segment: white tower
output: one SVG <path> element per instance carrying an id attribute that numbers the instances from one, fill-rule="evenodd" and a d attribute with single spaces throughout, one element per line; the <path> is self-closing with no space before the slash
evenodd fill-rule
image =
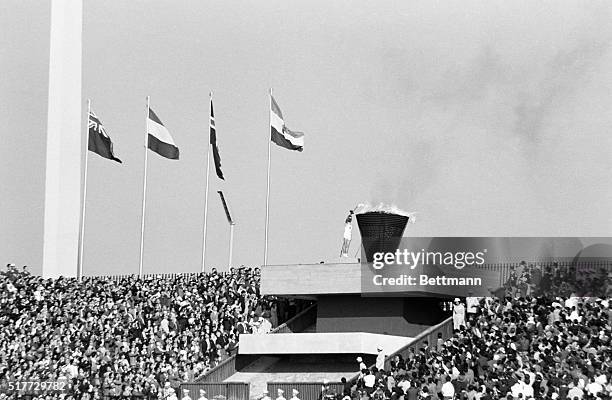
<path id="1" fill-rule="evenodd" d="M 77 272 L 80 211 L 81 161 L 81 122 L 83 118 L 81 113 L 82 47 L 82 0 L 51 0 L 51 17 L 48 106 L 47 139 L 43 251 L 42 277 L 76 276 Z"/>

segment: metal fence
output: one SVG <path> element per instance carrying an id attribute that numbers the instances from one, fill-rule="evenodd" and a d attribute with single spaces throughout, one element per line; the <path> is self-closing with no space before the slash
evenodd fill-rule
<path id="1" fill-rule="evenodd" d="M 323 382 L 267 382 L 267 388 L 270 394 L 270 397 L 275 398 L 277 395 L 277 390 L 281 389 L 285 392 L 284 397 L 288 398 L 292 397 L 292 390 L 295 389 L 300 393 L 296 396 L 302 400 L 318 400 L 323 388 Z M 342 394 L 344 385 L 339 382 L 330 382 L 329 385 L 330 390 L 338 394 Z"/>
<path id="2" fill-rule="evenodd" d="M 223 361 L 196 379 L 196 382 L 201 383 L 206 383 L 221 382 L 228 378 L 237 372 L 235 363 L 236 359 L 236 353 Z"/>
<path id="3" fill-rule="evenodd" d="M 202 396 L 199 393 L 202 388 L 206 392 L 205 396 L 209 399 L 219 398 L 222 397 L 228 400 L 249 400 L 250 392 L 250 388 L 248 383 L 238 382 L 227 382 L 225 383 L 187 383 L 181 384 L 180 388 L 179 399 L 183 397 L 183 390 L 188 390 L 189 396 L 193 399 L 197 399 Z"/>

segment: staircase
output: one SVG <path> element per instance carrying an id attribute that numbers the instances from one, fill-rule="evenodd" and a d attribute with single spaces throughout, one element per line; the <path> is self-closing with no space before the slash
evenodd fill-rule
<path id="1" fill-rule="evenodd" d="M 357 366 L 356 362 L 346 362 L 335 363 L 329 360 L 325 362 L 314 362 L 310 360 L 303 362 L 296 361 L 295 358 L 282 357 L 262 356 L 248 366 L 237 372 L 223 382 L 244 382 L 250 384 L 250 397 L 253 398 L 261 397 L 263 390 L 267 388 L 267 382 L 320 382 L 327 380 L 339 382 L 342 377 L 349 379 L 356 373 Z"/>

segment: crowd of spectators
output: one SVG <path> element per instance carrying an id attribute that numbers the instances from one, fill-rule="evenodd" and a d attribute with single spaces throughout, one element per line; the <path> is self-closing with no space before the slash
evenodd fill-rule
<path id="1" fill-rule="evenodd" d="M 96 398 L 114 396 L 156 396 L 164 386 L 178 389 L 180 383 L 193 380 L 228 357 L 235 348 L 241 333 L 265 333 L 299 312 L 305 304 L 262 296 L 259 292 L 259 268 L 235 268 L 225 273 L 216 272 L 167 276 L 127 277 L 115 280 L 102 277 L 44 279 L 9 265 L 7 271 L 0 272 L 0 385 L 10 381 L 66 381 L 76 398 Z"/>
<path id="2" fill-rule="evenodd" d="M 522 262 L 517 266 L 512 266 L 504 287 L 506 296 L 510 297 L 543 296 L 557 296 L 565 298 L 573 296 L 586 297 L 603 297 L 609 295 L 608 282 L 609 284 L 608 268 L 580 264 L 580 263 L 560 265 L 556 263 L 545 265 L 537 263 L 530 263 Z"/>
<path id="3" fill-rule="evenodd" d="M 405 357 L 397 355 L 371 369 L 362 369 L 356 386 L 346 384 L 342 399 L 402 400 L 437 399 L 480 400 L 511 399 L 580 400 L 610 399 L 612 394 L 612 352 L 610 341 L 612 336 L 610 303 L 606 298 L 553 297 L 547 296 L 533 297 L 467 298 L 467 308 L 459 298 L 455 300 L 454 332 L 451 338 L 444 340 L 440 335 L 436 343 L 423 342 L 420 347 L 410 349 Z"/>
<path id="4" fill-rule="evenodd" d="M 171 276 L 128 277 L 116 280 L 101 277 L 45 279 L 11 267 L 0 273 L 0 381 L 66 381 L 72 387 L 69 396 L 80 399 L 139 396 L 164 398 L 170 389 L 177 394 L 180 383 L 194 379 L 230 356 L 242 332 L 265 333 L 300 311 L 306 304 L 261 296 L 259 292 L 259 269 L 237 268 L 225 273 L 190 274 Z M 543 267 L 522 263 L 510 271 L 509 278 L 500 297 L 455 299 L 453 306 L 453 335 L 449 338 L 439 337 L 434 343 L 423 342 L 403 353 L 386 359 L 381 349 L 375 366 L 369 368 L 359 359 L 360 372 L 356 381 L 345 381 L 342 393 L 323 388 L 320 398 L 327 400 L 493 400 L 498 399 L 587 400 L 612 399 L 612 315 L 607 294 L 607 273 L 597 268 L 577 273 L 576 269 Z"/>

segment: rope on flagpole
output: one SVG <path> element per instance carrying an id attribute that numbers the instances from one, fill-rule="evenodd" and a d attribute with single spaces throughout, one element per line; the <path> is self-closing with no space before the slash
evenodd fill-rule
<path id="1" fill-rule="evenodd" d="M 147 96 L 146 119 L 146 126 L 144 138 L 144 165 L 143 188 L 142 204 L 141 223 L 140 250 L 139 265 L 139 277 L 142 277 L 143 273 L 143 263 L 144 243 L 145 221 L 146 194 L 147 180 L 148 152 L 148 134 L 150 106 L 150 96 Z"/>
<path id="2" fill-rule="evenodd" d="M 207 220 L 208 206 L 209 188 L 210 166 L 210 122 L 211 113 L 209 109 L 209 139 L 207 143 L 207 161 L 206 174 L 205 197 L 204 217 L 203 224 L 202 254 L 201 272 L 205 272 L 206 241 L 207 237 Z M 209 107 L 212 108 L 212 91 L 208 94 L 210 98 Z"/>
<path id="3" fill-rule="evenodd" d="M 80 282 L 83 276 L 84 241 L 85 220 L 86 212 L 87 185 L 88 169 L 88 159 L 89 137 L 89 126 L 91 107 L 91 100 L 87 99 L 87 121 L 85 129 L 86 135 L 85 157 L 84 164 L 84 178 L 81 211 L 81 222 L 79 240 L 79 258 L 77 275 Z"/>
<path id="4" fill-rule="evenodd" d="M 267 137 L 268 143 L 267 177 L 266 205 L 265 235 L 264 256 L 264 260 L 263 265 L 267 265 L 268 251 L 268 242 L 269 220 L 269 211 L 270 189 L 270 182 L 271 160 L 271 127 L 272 93 L 272 88 L 270 88 L 269 93 L 269 121 Z"/>

